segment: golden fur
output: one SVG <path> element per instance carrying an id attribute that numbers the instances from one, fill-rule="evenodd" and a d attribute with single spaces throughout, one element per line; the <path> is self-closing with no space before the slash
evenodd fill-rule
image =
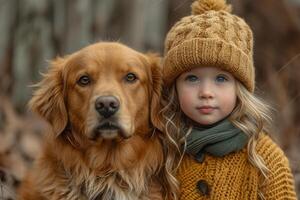
<path id="1" fill-rule="evenodd" d="M 135 51 L 119 43 L 102 42 L 87 47 L 71 55 L 54 60 L 49 70 L 42 81 L 38 84 L 38 88 L 30 102 L 32 110 L 48 121 L 52 128 L 51 133 L 47 135 L 42 153 L 30 173 L 25 179 L 19 191 L 20 199 L 27 200 L 59 199 L 70 200 L 80 199 L 127 200 L 165 199 L 171 197 L 172 176 L 165 168 L 166 153 L 164 153 L 163 145 L 165 136 L 155 128 L 157 108 L 161 84 L 161 70 L 159 64 L 159 58 L 153 55 L 146 55 Z M 120 106 L 118 111 L 107 119 L 100 115 L 95 108 L 95 103 L 98 97 L 107 95 L 114 96 L 119 102 Z M 110 120 L 118 125 L 118 129 L 97 129 L 102 120 Z M 130 73 L 136 74 L 137 79 L 132 82 L 132 77 Z M 89 80 L 80 81 L 83 76 L 87 76 Z"/>

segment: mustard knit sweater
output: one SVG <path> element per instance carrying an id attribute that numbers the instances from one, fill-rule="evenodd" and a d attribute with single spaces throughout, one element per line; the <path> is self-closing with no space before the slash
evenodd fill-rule
<path id="1" fill-rule="evenodd" d="M 297 199 L 296 196 L 293 177 L 290 170 L 288 161 L 282 150 L 270 139 L 270 137 L 265 135 L 259 139 L 256 147 L 258 154 L 262 157 L 270 171 L 267 180 L 263 179 L 257 168 L 253 167 L 248 160 L 247 151 L 246 147 L 242 150 L 238 152 L 229 154 L 223 157 L 214 157 L 206 154 L 202 163 L 198 162 L 188 155 L 185 156 L 179 169 L 177 175 L 180 182 L 181 193 L 180 200 L 198 200 L 202 199 L 223 200 L 241 199 L 246 200 L 259 199 L 258 192 L 261 191 L 266 200 Z"/>

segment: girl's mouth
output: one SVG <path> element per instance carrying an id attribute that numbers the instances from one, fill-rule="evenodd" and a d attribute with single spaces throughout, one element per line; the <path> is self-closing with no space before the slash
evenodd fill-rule
<path id="1" fill-rule="evenodd" d="M 202 107 L 198 107 L 197 110 L 199 110 L 200 113 L 205 114 L 209 114 L 213 112 L 216 108 L 217 107 L 207 106 L 200 106 Z"/>

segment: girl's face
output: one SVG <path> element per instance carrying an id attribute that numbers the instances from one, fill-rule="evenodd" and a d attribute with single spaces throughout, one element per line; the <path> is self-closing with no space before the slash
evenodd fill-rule
<path id="1" fill-rule="evenodd" d="M 227 72 L 214 67 L 199 67 L 191 70 L 187 72 L 181 74 L 176 80 L 176 87 L 180 105 L 181 109 L 185 114 L 187 116 L 194 121 L 202 125 L 210 125 L 219 121 L 228 116 L 233 110 L 236 104 L 236 100 L 237 98 L 236 93 L 235 78 L 231 74 Z"/>

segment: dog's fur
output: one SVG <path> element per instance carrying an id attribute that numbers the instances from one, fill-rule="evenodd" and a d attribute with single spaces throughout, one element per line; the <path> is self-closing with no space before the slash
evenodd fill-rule
<path id="1" fill-rule="evenodd" d="M 167 182 L 165 178 L 163 149 L 160 132 L 155 131 L 155 122 L 156 108 L 159 98 L 161 77 L 158 57 L 137 52 L 119 43 L 101 42 L 90 46 L 63 58 L 58 58 L 52 63 L 48 72 L 42 81 L 38 84 L 38 88 L 30 102 L 31 109 L 48 121 L 52 128 L 46 139 L 40 156 L 30 173 L 25 179 L 20 189 L 20 199 L 27 200 L 59 199 L 70 200 L 80 199 L 131 200 L 162 199 L 166 197 Z M 107 118 L 101 116 L 95 107 L 96 99 L 102 96 L 114 96 L 119 102 L 119 111 Z M 105 120 L 109 126 L 113 124 L 118 128 L 101 127 Z M 80 77 L 84 75 L 88 77 L 90 81 L 80 82 Z M 135 74 L 137 79 L 132 81 L 132 76 L 128 78 L 129 73 Z"/>

